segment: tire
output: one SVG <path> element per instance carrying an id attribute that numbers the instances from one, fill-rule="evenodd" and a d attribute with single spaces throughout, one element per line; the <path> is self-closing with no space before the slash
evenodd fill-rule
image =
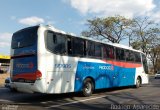
<path id="1" fill-rule="evenodd" d="M 136 83 L 135 87 L 138 88 L 141 86 L 141 80 L 139 76 L 136 81 Z"/>
<path id="2" fill-rule="evenodd" d="M 82 93 L 83 91 L 83 96 L 88 97 L 92 95 L 94 89 L 94 85 L 92 80 L 90 78 L 86 78 L 88 79 L 85 79 L 83 84 L 83 88 Z"/>
<path id="3" fill-rule="evenodd" d="M 10 88 L 10 91 L 13 92 L 19 92 L 14 88 Z"/>

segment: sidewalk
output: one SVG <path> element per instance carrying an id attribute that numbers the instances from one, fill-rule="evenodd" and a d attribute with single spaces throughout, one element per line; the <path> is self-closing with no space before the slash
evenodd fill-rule
<path id="1" fill-rule="evenodd" d="M 5 74 L 0 74 L 0 87 L 3 87 L 4 85 L 5 79 L 11 75 L 8 73 L 3 73 Z"/>

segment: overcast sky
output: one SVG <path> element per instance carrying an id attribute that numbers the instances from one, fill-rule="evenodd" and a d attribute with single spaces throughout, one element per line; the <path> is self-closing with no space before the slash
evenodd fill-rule
<path id="1" fill-rule="evenodd" d="M 10 46 L 11 38 L 12 34 L 18 30 L 19 30 L 26 27 L 38 24 L 50 24 L 57 28 L 66 32 L 76 33 L 74 34 L 80 35 L 81 31 L 82 31 L 86 29 L 86 25 L 85 24 L 87 19 L 90 19 L 96 17 L 105 17 L 109 16 L 120 15 L 124 16 L 128 18 L 131 18 L 139 16 L 145 17 L 146 16 L 150 17 L 151 19 L 157 22 L 160 22 L 160 0 L 0 0 L 0 54 L 5 54 L 9 55 L 10 53 Z"/>

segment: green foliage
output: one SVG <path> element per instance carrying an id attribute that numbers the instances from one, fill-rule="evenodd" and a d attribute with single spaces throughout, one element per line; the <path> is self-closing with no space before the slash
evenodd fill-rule
<path id="1" fill-rule="evenodd" d="M 160 57 L 160 52 L 159 48 L 160 42 L 160 31 L 159 24 L 154 23 L 153 21 L 149 20 L 149 18 L 136 18 L 132 20 L 134 21 L 133 22 L 131 28 L 133 33 L 131 37 L 132 37 L 130 43 L 131 41 L 131 46 L 136 49 L 140 49 L 141 50 L 146 54 L 148 58 L 151 62 L 153 66 L 153 70 L 155 71 L 159 69 L 157 68 L 160 66 L 156 66 L 160 64 L 157 62 Z"/>
<path id="2" fill-rule="evenodd" d="M 106 39 L 109 41 L 114 43 L 114 42 L 118 43 L 122 40 L 126 38 L 126 35 L 128 30 L 127 30 L 130 24 L 131 24 L 131 20 L 125 18 L 125 17 L 120 16 L 116 16 L 114 17 L 100 18 L 90 19 L 92 20 L 87 20 L 88 25 L 89 29 L 90 30 L 84 31 L 82 33 L 83 36 L 91 37 L 95 37 L 95 36 L 101 40 Z"/>

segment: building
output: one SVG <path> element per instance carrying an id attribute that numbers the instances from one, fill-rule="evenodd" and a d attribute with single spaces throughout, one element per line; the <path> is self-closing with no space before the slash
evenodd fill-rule
<path id="1" fill-rule="evenodd" d="M 10 61 L 10 56 L 6 55 L 4 55 L 0 54 L 0 73 L 7 73 L 9 71 Z"/>

